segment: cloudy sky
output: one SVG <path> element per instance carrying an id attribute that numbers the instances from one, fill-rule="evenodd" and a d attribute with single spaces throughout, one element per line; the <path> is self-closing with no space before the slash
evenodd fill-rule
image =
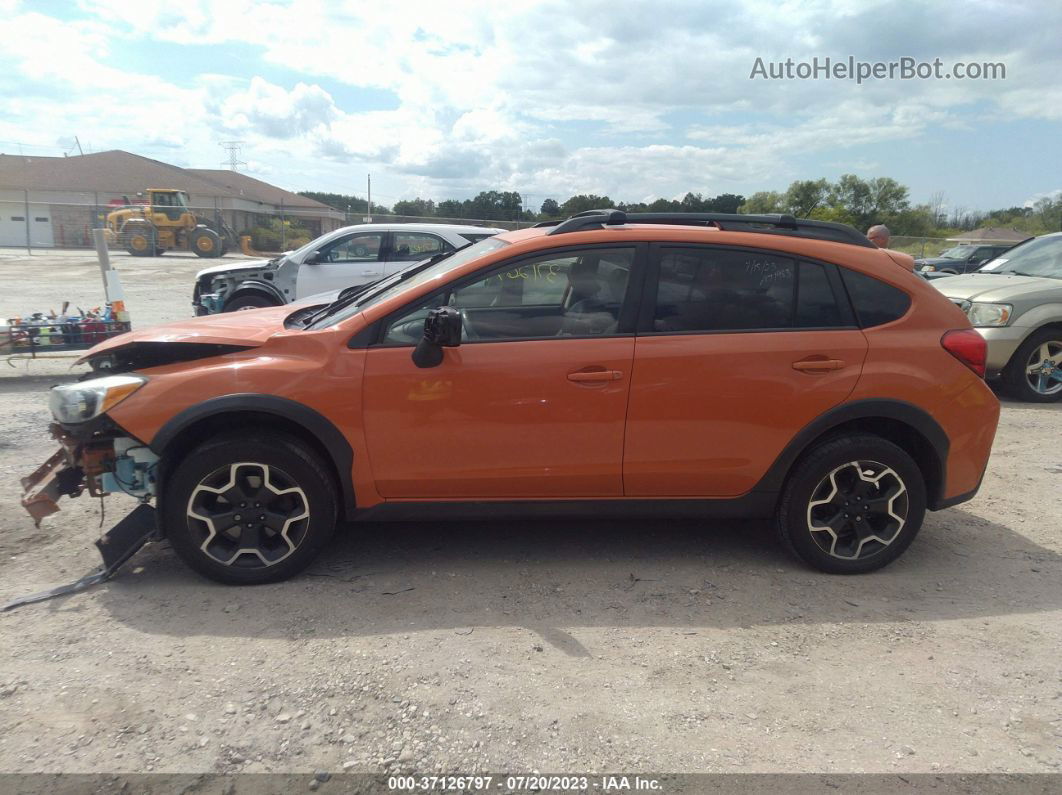
<path id="1" fill-rule="evenodd" d="M 916 202 L 943 191 L 948 206 L 984 209 L 1021 203 L 1062 190 L 1062 5 L 1057 2 L 666 2 L 442 2 L 322 2 L 72 0 L 68 2 L 0 1 L 0 152 L 58 156 L 73 148 L 76 134 L 85 150 L 124 149 L 181 165 L 219 168 L 226 155 L 219 142 L 242 139 L 246 172 L 288 188 L 364 194 L 365 173 L 372 172 L 374 197 L 388 204 L 405 197 L 464 198 L 486 189 L 518 190 L 529 207 L 585 191 L 627 200 L 785 188 L 793 179 L 891 175 L 909 186 Z M 817 58 L 874 61 L 942 59 L 946 72 L 956 62 L 1003 62 L 1006 80 L 749 80 L 754 63 Z"/>

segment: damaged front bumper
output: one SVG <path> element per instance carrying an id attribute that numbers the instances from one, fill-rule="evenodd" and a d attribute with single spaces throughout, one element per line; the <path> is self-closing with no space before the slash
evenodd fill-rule
<path id="1" fill-rule="evenodd" d="M 3 610 L 79 591 L 110 579 L 123 564 L 148 542 L 159 537 L 156 510 L 148 502 L 156 493 L 157 456 L 138 440 L 120 434 L 120 429 L 89 433 L 86 438 L 79 438 L 59 424 L 53 423 L 50 429 L 61 447 L 34 472 L 21 480 L 24 491 L 21 502 L 38 527 L 43 518 L 59 511 L 59 499 L 64 496 L 77 497 L 87 490 L 92 496 L 101 497 L 119 491 L 140 499 L 140 504 L 95 543 L 103 559 L 103 566 L 71 583 L 19 598 L 4 605 Z"/>
<path id="2" fill-rule="evenodd" d="M 58 501 L 61 496 L 78 497 L 86 488 L 93 497 L 100 497 L 119 491 L 142 500 L 154 497 L 156 489 L 156 471 L 158 458 L 147 446 L 113 428 L 76 436 L 57 422 L 50 426 L 51 435 L 60 443 L 60 449 L 30 475 L 21 479 L 23 489 L 22 504 L 38 526 L 43 518 L 60 510 Z"/>

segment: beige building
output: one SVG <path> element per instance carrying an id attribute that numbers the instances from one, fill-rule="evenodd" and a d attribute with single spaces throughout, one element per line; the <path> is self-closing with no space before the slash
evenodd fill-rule
<path id="1" fill-rule="evenodd" d="M 239 234 L 276 216 L 299 221 L 313 237 L 344 225 L 344 213 L 318 202 L 238 172 L 218 169 L 186 169 L 124 151 L 116 150 L 69 157 L 42 157 L 0 154 L 0 246 L 24 246 L 28 229 L 33 247 L 91 246 L 91 229 L 100 225 L 107 212 L 125 199 L 135 200 L 137 193 L 150 188 L 167 188 L 187 191 L 193 211 L 209 219 L 220 217 Z"/>

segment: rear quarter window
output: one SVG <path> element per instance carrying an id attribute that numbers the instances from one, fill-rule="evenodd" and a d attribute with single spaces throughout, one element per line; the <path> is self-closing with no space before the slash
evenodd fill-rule
<path id="1" fill-rule="evenodd" d="M 873 277 L 841 267 L 840 272 L 854 309 L 860 326 L 866 328 L 881 325 L 898 319 L 908 312 L 911 301 L 907 293 Z"/>

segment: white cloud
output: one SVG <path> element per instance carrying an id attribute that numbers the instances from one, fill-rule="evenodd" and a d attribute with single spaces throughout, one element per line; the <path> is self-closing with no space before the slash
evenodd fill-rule
<path id="1" fill-rule="evenodd" d="M 212 109 L 216 112 L 221 126 L 228 132 L 257 132 L 271 138 L 291 138 L 327 126 L 341 115 L 331 96 L 319 86 L 299 82 L 290 91 L 255 76 L 245 90 L 222 96 Z"/>
<path id="2" fill-rule="evenodd" d="M 245 155 L 288 187 L 354 190 L 347 175 L 372 170 L 396 196 L 500 188 L 564 197 L 567 192 L 608 192 L 616 198 L 683 193 L 685 189 L 719 192 L 748 184 L 782 188 L 794 175 L 793 163 L 813 152 L 851 152 L 852 163 L 868 161 L 861 147 L 915 139 L 939 128 L 970 135 L 993 112 L 1046 121 L 1062 119 L 1061 53 L 1056 43 L 1062 8 L 1049 3 L 1018 7 L 986 0 L 962 6 L 761 0 L 710 6 L 699 2 L 615 3 L 593 0 L 575 6 L 557 1 L 514 4 L 414 0 L 400 4 L 197 0 L 139 5 L 132 14 L 127 0 L 80 0 L 90 21 L 65 21 L 0 2 L 9 11 L 0 68 L 61 88 L 63 98 L 28 90 L 11 98 L 0 115 L 0 138 L 54 142 L 55 135 L 81 132 L 102 145 L 147 151 L 165 159 L 176 147 L 191 161 L 212 166 L 223 157 L 217 141 L 230 136 L 246 139 Z M 870 60 L 910 53 L 921 59 L 1005 61 L 1009 69 L 1006 81 L 751 82 L 747 75 L 755 58 L 845 57 L 849 53 Z M 194 54 L 162 79 L 117 68 L 116 53 L 156 41 L 199 46 L 252 48 L 245 75 L 195 75 Z M 363 111 L 336 86 L 392 91 L 398 109 Z"/>

